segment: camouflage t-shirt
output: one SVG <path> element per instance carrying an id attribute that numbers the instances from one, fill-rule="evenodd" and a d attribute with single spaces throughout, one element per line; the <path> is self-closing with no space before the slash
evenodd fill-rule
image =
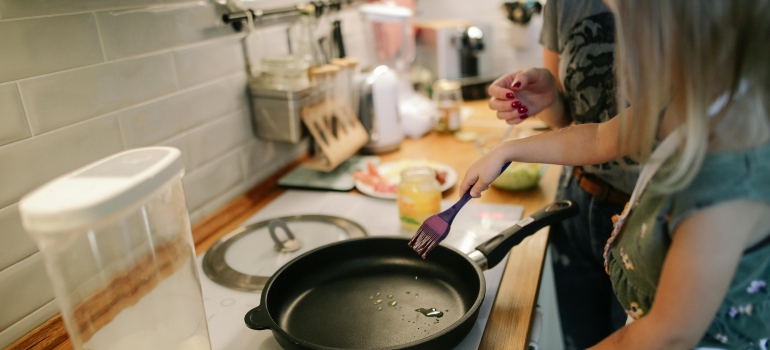
<path id="1" fill-rule="evenodd" d="M 541 44 L 546 48 L 559 54 L 559 77 L 564 90 L 567 111 L 569 116 L 576 124 L 604 122 L 617 115 L 616 94 L 616 81 L 614 71 L 614 45 L 615 25 L 613 15 L 601 0 L 547 0 L 544 12 L 544 23 L 540 39 Z M 638 174 L 637 170 L 621 167 L 617 160 L 583 167 L 586 172 L 594 174 L 615 187 L 628 193 L 632 192 Z"/>

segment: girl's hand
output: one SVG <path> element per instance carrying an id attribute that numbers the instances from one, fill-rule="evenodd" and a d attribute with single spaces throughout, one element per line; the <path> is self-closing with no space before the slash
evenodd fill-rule
<path id="1" fill-rule="evenodd" d="M 490 85 L 488 92 L 492 97 L 489 103 L 490 109 L 497 111 L 497 118 L 504 120 L 509 124 L 517 124 L 526 119 L 531 115 L 535 115 L 551 106 L 558 97 L 557 83 L 555 78 L 546 68 L 533 68 L 516 72 L 500 77 Z"/>
<path id="2" fill-rule="evenodd" d="M 507 161 L 503 156 L 500 147 L 494 149 L 471 165 L 466 172 L 460 186 L 460 195 L 462 196 L 469 188 L 471 197 L 477 198 L 481 196 L 481 192 L 486 190 L 491 182 L 492 182 L 500 175 L 502 167 Z"/>

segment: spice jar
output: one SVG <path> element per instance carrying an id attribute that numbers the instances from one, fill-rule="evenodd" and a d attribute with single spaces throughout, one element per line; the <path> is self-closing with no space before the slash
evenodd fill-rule
<path id="1" fill-rule="evenodd" d="M 425 220 L 431 216 L 439 213 L 442 197 L 439 183 L 436 178 L 436 171 L 428 167 L 415 167 L 405 169 L 401 174 L 401 178 L 397 190 L 397 200 L 399 212 L 399 216 L 402 228 L 410 233 L 415 233 Z"/>
<path id="2" fill-rule="evenodd" d="M 442 79 L 436 81 L 432 86 L 432 92 L 433 100 L 436 104 L 438 109 L 435 124 L 435 130 L 442 132 L 454 132 L 460 130 L 460 109 L 463 102 L 460 82 Z"/>
<path id="3" fill-rule="evenodd" d="M 292 91 L 299 90 L 306 88 L 310 85 L 307 72 L 309 64 L 297 56 L 287 55 L 281 56 L 272 56 L 264 57 L 261 62 L 263 71 L 261 72 L 262 85 L 271 89 Z"/>

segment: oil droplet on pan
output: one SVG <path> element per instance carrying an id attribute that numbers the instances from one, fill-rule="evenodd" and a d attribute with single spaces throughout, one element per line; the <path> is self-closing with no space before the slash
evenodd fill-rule
<path id="1" fill-rule="evenodd" d="M 370 295 L 369 298 L 370 300 L 374 298 L 374 297 Z"/>
<path id="2" fill-rule="evenodd" d="M 381 294 L 382 293 L 380 293 L 379 292 L 374 295 L 379 297 Z"/>
<path id="3" fill-rule="evenodd" d="M 396 307 L 397 303 L 398 302 L 394 300 L 392 301 L 391 301 L 387 304 L 391 307 Z"/>
<path id="4" fill-rule="evenodd" d="M 378 309 L 378 311 L 382 311 L 382 307 L 378 307 L 377 311 Z"/>
<path id="5" fill-rule="evenodd" d="M 425 308 L 420 308 L 415 310 L 416 311 L 422 313 L 424 316 L 429 317 L 434 317 L 439 318 L 443 316 L 443 312 L 440 311 L 434 308 L 427 309 Z"/>
<path id="6" fill-rule="evenodd" d="M 392 293 L 391 295 L 388 295 L 387 297 L 388 299 L 392 299 L 393 297 Z"/>
<path id="7" fill-rule="evenodd" d="M 380 299 L 375 299 L 377 300 L 373 300 L 372 302 L 374 305 L 378 305 L 382 303 L 382 300 Z"/>

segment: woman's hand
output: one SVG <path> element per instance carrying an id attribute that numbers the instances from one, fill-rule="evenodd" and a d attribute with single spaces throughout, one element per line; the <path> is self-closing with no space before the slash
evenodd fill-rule
<path id="1" fill-rule="evenodd" d="M 486 190 L 491 182 L 493 182 L 500 174 L 503 166 L 507 161 L 505 158 L 501 147 L 497 147 L 471 165 L 466 172 L 460 186 L 460 195 L 462 196 L 469 188 L 471 197 L 477 198 L 481 196 L 481 192 Z"/>
<path id="2" fill-rule="evenodd" d="M 531 115 L 535 115 L 548 108 L 555 102 L 558 96 L 557 81 L 549 70 L 542 68 L 533 68 L 516 72 L 500 77 L 490 85 L 488 92 L 492 97 L 489 103 L 490 109 L 497 111 L 497 118 L 504 120 L 509 124 L 517 124 L 526 119 Z"/>

